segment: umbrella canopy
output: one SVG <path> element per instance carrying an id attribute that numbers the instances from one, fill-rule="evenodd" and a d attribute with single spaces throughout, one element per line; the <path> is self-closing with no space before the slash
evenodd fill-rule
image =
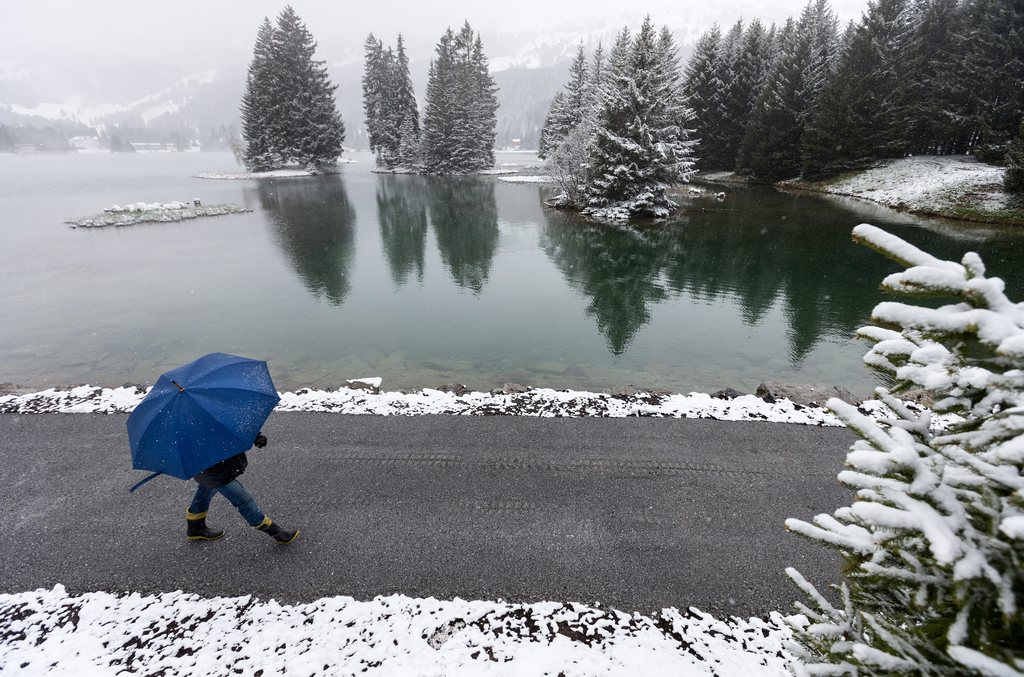
<path id="1" fill-rule="evenodd" d="M 152 471 L 186 479 L 231 456 L 249 449 L 279 399 L 265 362 L 221 353 L 214 353 L 161 375 L 153 388 L 127 419 L 127 426 L 134 468 Z"/>

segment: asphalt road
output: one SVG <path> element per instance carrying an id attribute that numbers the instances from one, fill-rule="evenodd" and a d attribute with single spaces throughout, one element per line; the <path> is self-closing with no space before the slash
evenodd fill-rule
<path id="1" fill-rule="evenodd" d="M 242 479 L 269 517 L 303 532 L 295 543 L 282 547 L 248 526 L 223 498 L 215 497 L 208 521 L 228 532 L 223 540 L 203 543 L 186 541 L 184 514 L 195 484 L 159 477 L 132 495 L 126 490 L 144 474 L 131 470 L 123 415 L 0 415 L 0 506 L 4 534 L 0 546 L 0 593 L 63 584 L 71 591 L 100 590 L 154 592 L 180 589 L 204 594 L 253 595 L 292 603 L 341 594 L 363 599 L 391 593 L 446 598 L 597 602 L 630 611 L 694 606 L 710 612 L 746 615 L 789 609 L 798 595 L 782 572 L 793 565 L 818 584 L 838 579 L 838 556 L 784 530 L 783 519 L 830 512 L 850 498 L 834 480 L 852 436 L 847 430 L 778 424 L 656 419 L 543 419 L 524 417 L 391 417 L 277 413 L 264 428 L 271 445 L 251 452 L 249 468 Z"/>

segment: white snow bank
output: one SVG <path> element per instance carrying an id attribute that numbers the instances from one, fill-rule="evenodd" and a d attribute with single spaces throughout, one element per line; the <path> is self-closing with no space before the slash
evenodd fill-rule
<path id="1" fill-rule="evenodd" d="M 0 674 L 113 674 L 130 673 L 187 675 L 231 674 L 361 674 L 407 676 L 564 675 L 568 677 L 627 674 L 738 677 L 785 675 L 792 658 L 785 646 L 792 636 L 782 617 L 718 620 L 693 608 L 683 613 L 671 608 L 650 616 L 570 603 L 514 604 L 496 601 L 418 599 L 397 595 L 360 602 L 348 597 L 324 598 L 308 604 L 287 605 L 245 597 L 208 598 L 177 592 L 156 595 L 93 593 L 70 595 L 58 584 L 55 588 L 0 596 Z"/>
<path id="2" fill-rule="evenodd" d="M 836 181 L 812 184 L 812 187 L 827 193 L 863 198 L 894 208 L 926 213 L 940 213 L 959 206 L 965 206 L 988 211 L 1010 209 L 1010 196 L 1003 192 L 1002 185 L 1005 169 L 980 163 L 970 156 L 916 156 L 888 161 L 879 166 Z M 806 187 L 799 182 L 783 182 L 783 184 Z"/>
<path id="3" fill-rule="evenodd" d="M 822 406 L 800 405 L 783 398 L 771 404 L 751 394 L 724 400 L 700 393 L 665 395 L 642 393 L 623 395 L 537 388 L 521 393 L 468 392 L 461 395 L 427 388 L 413 392 L 378 392 L 344 387 L 334 391 L 306 389 L 282 393 L 276 411 L 326 412 L 350 414 L 401 415 L 514 415 L 548 417 L 656 417 L 775 422 L 827 426 L 841 426 L 839 419 Z M 30 394 L 0 396 L 0 413 L 129 413 L 136 407 L 148 391 L 137 387 L 102 388 L 91 386 L 80 386 L 67 390 L 50 389 Z M 857 406 L 860 412 L 876 421 L 892 415 L 880 401 L 868 400 Z M 945 427 L 958 418 L 950 415 L 932 415 L 938 427 Z M 378 388 L 380 384 L 378 377 L 353 380 Z M 924 411 L 919 405 L 908 401 L 905 405 L 913 411 Z"/>
<path id="4" fill-rule="evenodd" d="M 555 180 L 551 177 L 546 175 L 511 175 L 509 176 L 502 176 L 497 180 L 510 183 L 522 183 L 526 184 L 531 183 L 554 183 Z"/>
<path id="5" fill-rule="evenodd" d="M 125 213 L 164 210 L 172 210 L 185 209 L 193 205 L 178 201 L 163 203 L 143 203 L 145 202 L 132 203 L 124 206 L 116 205 L 102 210 L 107 213 Z"/>
<path id="6" fill-rule="evenodd" d="M 218 173 L 203 173 L 195 175 L 195 178 L 208 179 L 235 180 L 273 178 L 284 178 L 314 176 L 313 172 L 303 169 L 280 169 L 271 171 L 257 172 L 240 172 Z"/>

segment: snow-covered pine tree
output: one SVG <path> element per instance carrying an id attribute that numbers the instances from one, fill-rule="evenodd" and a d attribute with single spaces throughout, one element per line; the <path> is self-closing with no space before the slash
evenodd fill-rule
<path id="1" fill-rule="evenodd" d="M 364 43 L 364 72 L 362 80 L 363 103 L 369 148 L 376 156 L 380 165 L 380 158 L 379 151 L 382 141 L 382 131 L 384 98 L 388 94 L 386 88 L 387 76 L 383 60 L 383 43 L 370 32 Z"/>
<path id="2" fill-rule="evenodd" d="M 571 66 L 569 79 L 560 95 L 553 99 L 548 111 L 541 134 L 541 144 L 538 155 L 543 159 L 581 122 L 588 106 L 589 100 L 590 82 L 584 46 L 581 42 Z"/>
<path id="3" fill-rule="evenodd" d="M 324 62 L 313 60 L 306 70 L 306 83 L 305 88 L 307 104 L 304 123 L 305 130 L 299 138 L 297 145 L 299 152 L 298 160 L 300 164 L 313 171 L 336 165 L 338 158 L 342 155 L 345 135 L 345 127 L 337 108 L 334 93 L 338 87 L 331 82 Z"/>
<path id="4" fill-rule="evenodd" d="M 371 34 L 365 44 L 365 61 L 363 81 L 364 105 L 370 149 L 375 153 L 377 165 L 390 169 L 396 166 L 415 162 L 417 152 L 413 150 L 419 146 L 419 116 L 403 38 L 398 35 L 396 48 L 386 47 Z"/>
<path id="5" fill-rule="evenodd" d="M 493 166 L 497 102 L 496 87 L 490 74 L 481 39 L 466 22 L 457 35 L 449 28 L 439 41 L 429 74 L 422 136 L 421 141 L 424 162 L 427 172 L 443 174 L 473 172 Z"/>
<path id="6" fill-rule="evenodd" d="M 605 71 L 605 58 L 602 43 L 599 41 L 595 49 L 590 69 L 590 73 L 587 91 L 587 99 L 588 115 L 596 115 L 595 110 L 599 106 L 601 98 L 601 89 L 604 83 Z"/>
<path id="7" fill-rule="evenodd" d="M 266 130 L 265 135 L 246 136 L 246 142 L 255 144 L 253 158 L 263 157 L 269 160 L 270 166 L 258 160 L 253 161 L 253 168 L 276 168 L 290 163 L 316 170 L 335 163 L 341 152 L 345 133 L 344 125 L 336 109 L 334 94 L 336 86 L 330 83 L 324 63 L 313 59 L 317 45 L 301 20 L 289 5 L 278 16 L 276 28 L 269 32 L 269 45 L 259 43 L 267 37 L 266 20 L 257 41 L 257 48 L 261 53 L 250 68 L 250 78 L 266 84 L 249 89 L 243 99 L 243 119 L 248 108 L 264 111 L 260 128 Z"/>
<path id="8" fill-rule="evenodd" d="M 403 116 L 403 111 L 399 109 L 399 103 L 395 94 L 398 87 L 398 78 L 396 58 L 394 50 L 389 46 L 383 50 L 382 59 L 382 70 L 385 96 L 382 97 L 380 113 L 380 140 L 377 158 L 378 164 L 388 168 L 393 168 L 397 164 L 398 148 L 400 144 L 400 129 Z"/>
<path id="9" fill-rule="evenodd" d="M 735 142 L 737 150 L 745 129 L 749 124 L 756 101 L 765 85 L 772 62 L 772 37 L 759 20 L 754 19 L 745 30 L 737 68 L 735 97 L 736 113 L 739 122 L 738 137 Z"/>
<path id="10" fill-rule="evenodd" d="M 835 75 L 840 51 L 840 40 L 838 28 L 838 20 L 832 11 L 827 0 L 816 0 L 803 9 L 800 23 L 809 34 L 810 48 L 809 58 L 804 79 L 805 83 L 805 90 L 803 94 L 804 106 L 801 115 L 805 124 L 813 115 L 821 92 L 827 83 Z"/>
<path id="11" fill-rule="evenodd" d="M 683 100 L 678 77 L 678 64 L 672 50 L 659 50 L 657 33 L 648 15 L 636 37 L 631 42 L 628 30 L 624 28 L 612 50 L 610 70 L 604 90 L 602 106 L 598 116 L 587 191 L 587 213 L 604 218 L 628 218 L 634 215 L 667 217 L 677 205 L 668 197 L 667 187 L 686 180 L 692 173 L 691 143 L 686 130 L 680 128 L 677 104 Z"/>
<path id="12" fill-rule="evenodd" d="M 453 71 L 454 65 L 452 53 L 454 38 L 454 32 L 449 28 L 441 37 L 435 49 L 435 58 L 431 60 L 426 93 L 421 150 L 426 170 L 431 173 L 443 174 L 452 172 L 452 139 L 454 92 L 456 75 Z"/>
<path id="13" fill-rule="evenodd" d="M 1007 193 L 1019 196 L 1024 195 L 1024 120 L 1022 120 L 1017 138 L 1010 145 L 1006 158 L 1007 167 L 1004 179 L 1004 189 Z"/>
<path id="14" fill-rule="evenodd" d="M 693 156 L 695 144 L 690 137 L 691 133 L 692 112 L 687 104 L 678 48 L 673 33 L 664 25 L 658 34 L 657 53 L 657 78 L 660 90 L 660 109 L 655 109 L 654 122 L 654 137 L 663 161 L 677 165 L 681 175 L 671 181 L 687 180 L 695 171 L 693 167 L 697 162 Z"/>
<path id="15" fill-rule="evenodd" d="M 264 19 L 258 30 L 253 57 L 248 69 L 246 85 L 241 104 L 242 131 L 245 141 L 243 157 L 244 165 L 248 171 L 266 171 L 272 169 L 281 161 L 276 157 L 272 148 L 274 106 L 275 102 L 274 93 L 276 86 L 273 64 L 272 49 L 274 28 L 268 18 Z"/>
<path id="16" fill-rule="evenodd" d="M 408 113 L 400 129 L 400 145 L 398 151 L 398 161 L 401 166 L 411 168 L 419 166 L 421 162 L 420 135 L 418 115 L 414 111 Z"/>
<path id="17" fill-rule="evenodd" d="M 569 130 L 556 146 L 548 150 L 545 170 L 559 189 L 558 195 L 548 201 L 548 205 L 566 208 L 583 209 L 586 203 L 590 164 L 595 147 L 597 118 L 603 101 L 603 88 L 606 78 L 605 62 L 602 44 L 598 43 L 589 69 L 587 70 L 582 43 L 571 70 L 573 74 L 564 91 L 557 93 L 551 110 L 570 126 Z M 577 120 L 563 111 L 558 113 L 565 105 L 569 93 L 582 92 Z M 553 123 L 550 129 L 556 129 Z"/>
<path id="18" fill-rule="evenodd" d="M 1021 675 L 1024 669 L 1024 425 L 1024 304 L 1008 300 L 1001 279 L 987 277 L 980 256 L 968 252 L 959 263 L 940 260 L 871 225 L 854 228 L 854 238 L 908 268 L 885 279 L 882 287 L 894 293 L 955 299 L 943 307 L 884 301 L 873 310 L 873 326 L 863 327 L 858 334 L 874 343 L 864 361 L 896 382 L 893 392 L 919 388 L 934 401 L 933 410 L 963 417 L 942 431 L 934 428 L 929 411 L 913 410 L 883 387 L 876 393 L 891 410 L 892 418 L 879 424 L 848 403 L 833 398 L 826 404 L 860 439 L 852 447 L 838 480 L 857 492 L 852 505 L 814 517 L 813 524 L 794 519 L 785 522 L 788 529 L 842 551 L 844 580 L 838 588 L 838 605 L 830 602 L 793 568 L 786 572 L 809 599 L 797 605 L 804 616 L 791 619 L 797 636 L 798 675 Z"/>
<path id="19" fill-rule="evenodd" d="M 418 163 L 420 129 L 418 108 L 409 66 L 409 60 L 405 48 L 403 36 L 399 33 L 395 52 L 394 69 L 396 123 L 398 128 L 399 146 L 396 154 L 399 164 L 408 166 Z"/>
<path id="20" fill-rule="evenodd" d="M 485 53 L 480 35 L 476 34 L 470 58 L 470 70 L 472 101 L 471 118 L 473 126 L 474 161 L 470 171 L 492 168 L 495 163 L 494 148 L 496 136 L 497 112 L 498 107 L 497 94 L 497 86 L 490 74 L 489 63 Z"/>
<path id="21" fill-rule="evenodd" d="M 719 120 L 712 115 L 716 91 L 716 66 L 721 38 L 720 28 L 716 24 L 702 34 L 697 43 L 685 69 L 684 91 L 693 115 L 693 124 L 700 155 L 698 166 L 703 169 L 707 169 L 711 166 L 704 160 L 704 147 L 708 139 L 716 137 Z"/>
<path id="22" fill-rule="evenodd" d="M 547 159 L 561 141 L 558 128 L 558 121 L 564 118 L 565 96 L 564 91 L 557 91 L 554 96 L 547 112 L 540 135 L 538 147 L 538 158 Z"/>
<path id="23" fill-rule="evenodd" d="M 475 34 L 466 20 L 459 32 L 455 34 L 453 45 L 453 63 L 455 95 L 451 136 L 451 162 L 455 172 L 461 173 L 478 169 L 477 148 L 477 105 L 475 69 L 472 58 Z"/>

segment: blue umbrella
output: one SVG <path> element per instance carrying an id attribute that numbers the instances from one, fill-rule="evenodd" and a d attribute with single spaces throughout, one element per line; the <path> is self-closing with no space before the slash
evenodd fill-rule
<path id="1" fill-rule="evenodd" d="M 271 379 L 266 362 L 220 353 L 212 353 L 160 376 L 156 384 L 128 418 L 127 426 L 134 468 L 156 472 L 152 477 L 161 474 L 187 479 L 223 460 L 248 449 L 280 398 Z"/>

